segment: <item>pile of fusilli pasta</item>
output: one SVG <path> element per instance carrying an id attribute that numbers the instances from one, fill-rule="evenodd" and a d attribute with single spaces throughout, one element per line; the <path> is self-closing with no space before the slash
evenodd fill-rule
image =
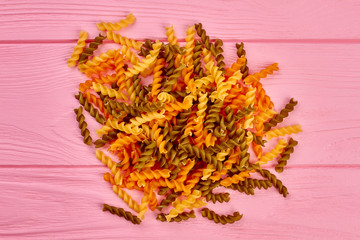
<path id="1" fill-rule="evenodd" d="M 69 67 L 76 66 L 89 79 L 79 85 L 79 93 L 75 96 L 82 106 L 74 110 L 85 144 L 107 149 L 108 154 L 96 149 L 96 157 L 109 168 L 110 172 L 104 174 L 104 179 L 111 184 L 114 192 L 128 204 L 129 208 L 136 212 L 137 216 L 123 209 L 104 204 L 104 210 L 120 216 L 139 225 L 147 210 L 160 211 L 157 219 L 161 221 L 180 221 L 195 217 L 193 208 L 202 208 L 201 215 L 221 224 L 231 223 L 241 219 L 242 215 L 237 212 L 229 215 L 220 215 L 204 207 L 207 201 L 220 202 L 228 202 L 230 198 L 229 193 L 213 193 L 213 189 L 223 186 L 247 194 L 254 194 L 254 189 L 274 187 L 286 198 L 287 189 L 275 175 L 260 166 L 273 161 L 279 162 L 274 169 L 278 172 L 282 172 L 297 142 L 291 138 L 287 141 L 282 136 L 297 133 L 302 129 L 297 125 L 278 128 L 273 128 L 284 119 L 297 103 L 292 99 L 278 114 L 274 109 L 274 105 L 259 80 L 279 69 L 276 63 L 269 66 L 257 73 L 249 74 L 243 43 L 236 44 L 238 60 L 230 66 L 225 66 L 221 39 L 211 41 L 200 23 L 187 28 L 184 47 L 178 43 L 172 26 L 166 29 L 168 43 L 148 39 L 143 42 L 127 38 L 115 32 L 133 23 L 136 18 L 130 13 L 125 19 L 115 23 L 97 23 L 98 30 L 106 32 L 98 35 L 87 47 L 88 33 L 81 31 L 77 45 L 68 62 Z M 90 134 L 83 113 L 84 108 L 102 127 L 95 132 L 100 138 L 93 142 L 94 134 Z M 118 48 L 109 50 L 95 56 L 94 52 L 105 39 L 119 44 Z M 134 189 L 142 192 L 143 196 L 140 203 L 133 200 L 125 189 Z M 276 146 L 268 152 L 263 152 L 266 140 L 278 138 Z M 142 78 L 152 76 L 153 82 L 147 86 L 142 82 Z M 165 213 L 161 211 L 171 205 L 170 209 Z M 264 179 L 253 178 L 256 174 Z M 250 148 L 254 153 L 250 158 Z"/>

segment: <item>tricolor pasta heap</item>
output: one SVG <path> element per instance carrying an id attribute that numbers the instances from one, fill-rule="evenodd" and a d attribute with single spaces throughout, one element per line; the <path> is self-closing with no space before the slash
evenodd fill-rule
<path id="1" fill-rule="evenodd" d="M 148 208 L 153 211 L 161 211 L 170 204 L 172 208 L 164 213 L 159 213 L 157 219 L 161 221 L 180 221 L 195 217 L 193 209 L 205 206 L 207 201 L 220 202 L 228 202 L 230 198 L 229 193 L 213 193 L 213 189 L 221 186 L 249 194 L 254 194 L 254 189 L 274 187 L 285 197 L 288 193 L 287 189 L 275 175 L 260 166 L 272 161 L 278 161 L 275 171 L 282 172 L 297 142 L 291 138 L 289 141 L 279 137 L 302 131 L 299 125 L 275 128 L 294 108 L 297 102 L 292 99 L 278 114 L 274 109 L 274 105 L 259 80 L 279 69 L 276 63 L 265 68 L 258 73 L 249 74 L 243 43 L 236 44 L 238 60 L 230 66 L 225 66 L 221 39 L 211 41 L 200 23 L 187 28 L 184 47 L 178 43 L 172 26 L 166 29 L 168 43 L 148 39 L 143 42 L 133 40 L 114 32 L 135 22 L 135 17 L 131 14 L 117 23 L 98 23 L 97 28 L 107 34 L 100 34 L 86 47 L 87 32 L 81 31 L 77 45 L 68 62 L 69 67 L 77 66 L 89 79 L 79 86 L 80 93 L 75 96 L 82 106 L 75 110 L 77 120 L 85 143 L 100 148 L 106 148 L 113 158 L 98 149 L 95 156 L 111 170 L 103 176 L 105 180 L 112 184 L 113 191 L 136 212 L 137 216 L 123 209 L 104 204 L 104 210 L 123 217 L 135 224 L 140 224 Z M 241 219 L 242 215 L 236 212 L 227 216 L 222 216 L 204 207 L 200 214 L 218 223 L 232 223 Z M 95 132 L 100 138 L 93 142 L 83 114 L 83 108 L 103 126 Z M 121 47 L 94 56 L 94 52 L 105 39 L 118 43 Z M 134 189 L 142 192 L 143 196 L 140 203 L 133 200 L 125 189 Z M 273 138 L 278 138 L 278 144 L 271 150 L 263 154 L 264 143 Z M 146 85 L 142 82 L 142 78 L 152 76 L 152 84 Z M 251 178 L 257 172 L 263 179 Z M 250 149 L 254 151 L 254 156 L 250 157 Z"/>

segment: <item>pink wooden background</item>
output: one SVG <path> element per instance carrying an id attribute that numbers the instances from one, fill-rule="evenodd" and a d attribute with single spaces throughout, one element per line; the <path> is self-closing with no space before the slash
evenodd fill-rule
<path id="1" fill-rule="evenodd" d="M 359 180 L 360 168 L 359 159 L 360 147 L 360 1 L 316 1 L 312 0 L 296 1 L 234 1 L 161 0 L 153 1 L 88 1 L 82 0 L 40 1 L 0 0 L 0 9 L 0 239 L 233 239 L 360 239 L 360 184 Z M 102 180 L 102 174 L 107 170 L 94 156 L 94 149 L 88 147 L 82 143 L 72 109 L 78 105 L 73 96 L 77 89 L 78 83 L 84 79 L 77 70 L 68 68 L 66 63 L 81 29 L 89 31 L 92 38 L 97 34 L 95 23 L 101 21 L 117 21 L 130 12 L 137 16 L 136 24 L 123 31 L 125 35 L 138 39 L 151 38 L 166 39 L 164 27 L 173 24 L 179 39 L 184 39 L 186 26 L 201 21 L 210 36 L 223 39 L 225 43 L 225 57 L 228 64 L 236 60 L 234 43 L 244 41 L 251 71 L 256 71 L 273 62 L 279 62 L 280 71 L 262 82 L 279 110 L 291 96 L 300 101 L 296 111 L 287 119 L 286 124 L 302 123 L 304 132 L 295 137 L 300 143 L 289 162 L 289 167 L 279 177 L 289 189 L 290 195 L 285 199 L 273 189 L 257 191 L 254 197 L 231 191 L 232 200 L 228 203 L 209 207 L 224 213 L 237 210 L 244 214 L 244 218 L 236 224 L 223 226 L 215 224 L 201 217 L 182 223 L 163 223 L 155 221 L 155 213 L 147 213 L 145 221 L 138 227 L 101 210 L 101 203 L 125 206 L 113 193 L 108 184 Z"/>

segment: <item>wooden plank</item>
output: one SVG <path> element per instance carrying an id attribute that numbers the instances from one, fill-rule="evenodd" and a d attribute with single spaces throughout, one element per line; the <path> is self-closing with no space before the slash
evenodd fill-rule
<path id="1" fill-rule="evenodd" d="M 273 189 L 255 191 L 255 196 L 249 196 L 236 192 L 230 191 L 231 201 L 223 204 L 209 204 L 208 207 L 224 215 L 238 210 L 245 215 L 241 221 L 232 225 L 217 225 L 200 216 L 200 212 L 196 212 L 197 218 L 181 223 L 162 223 L 155 220 L 156 213 L 147 212 L 145 219 L 140 226 L 133 225 L 118 217 L 102 211 L 102 204 L 106 203 L 122 207 L 127 207 L 112 191 L 110 185 L 102 180 L 101 173 L 105 171 L 105 167 L 100 168 L 57 168 L 53 169 L 39 168 L 18 169 L 14 168 L 0 168 L 0 186 L 2 193 L 0 208 L 1 212 L 0 225 L 0 239 L 82 239 L 149 238 L 162 239 L 169 236 L 173 239 L 185 239 L 198 234 L 205 239 L 217 239 L 221 237 L 225 239 L 251 238 L 258 239 L 355 239 L 360 237 L 358 230 L 360 226 L 357 215 L 360 204 L 358 200 L 360 196 L 360 190 L 357 182 L 352 180 L 357 178 L 360 172 L 358 168 L 339 169 L 313 168 L 289 169 L 279 176 L 290 191 L 288 198 L 284 198 Z"/>
<path id="2" fill-rule="evenodd" d="M 246 46 L 250 69 L 254 72 L 276 61 L 280 63 L 280 71 L 263 81 L 264 87 L 273 99 L 277 110 L 281 109 L 292 96 L 300 102 L 296 109 L 282 125 L 301 123 L 305 132 L 295 137 L 300 143 L 291 161 L 291 165 L 315 164 L 328 165 L 336 164 L 340 166 L 344 164 L 358 164 L 360 127 L 357 113 L 360 109 L 360 82 L 356 80 L 360 72 L 356 65 L 360 60 L 360 55 L 354 54 L 360 50 L 360 45 L 324 44 L 282 44 L 248 43 Z M 83 144 L 74 116 L 73 110 L 78 104 L 73 94 L 77 92 L 77 85 L 86 79 L 75 69 L 69 69 L 65 63 L 73 48 L 73 44 L 29 44 L 13 45 L 0 45 L 1 58 L 0 65 L 6 67 L 2 71 L 0 82 L 0 113 L 0 135 L 1 165 L 94 165 L 98 164 L 94 156 L 94 149 Z M 235 61 L 235 49 L 232 43 L 225 43 L 225 57 L 227 64 Z M 101 126 L 88 116 L 91 131 Z"/>
<path id="3" fill-rule="evenodd" d="M 290 1 L 286 2 L 277 0 L 267 1 L 238 1 L 234 0 L 228 1 L 222 1 L 210 0 L 205 3 L 199 0 L 178 1 L 174 0 L 165 1 L 157 0 L 150 2 L 137 0 L 133 1 L 128 0 L 120 1 L 89 1 L 81 0 L 74 2 L 70 0 L 58 1 L 17 1 L 3 0 L 0 4 L 0 23 L 1 41 L 48 40 L 75 40 L 82 28 L 90 32 L 92 38 L 99 33 L 94 24 L 101 21 L 108 21 L 115 22 L 125 17 L 128 13 L 133 12 L 137 18 L 136 24 L 123 32 L 135 38 L 144 39 L 144 38 L 165 37 L 164 27 L 173 24 L 179 38 L 185 38 L 185 27 L 202 21 L 210 36 L 228 40 L 271 39 L 291 40 L 304 39 L 351 39 L 358 42 L 360 35 L 360 30 L 351 26 L 358 26 L 360 22 L 358 15 L 360 7 L 357 1 L 318 1 L 309 0 L 303 1 Z M 333 23 L 335 18 L 336 24 Z"/>

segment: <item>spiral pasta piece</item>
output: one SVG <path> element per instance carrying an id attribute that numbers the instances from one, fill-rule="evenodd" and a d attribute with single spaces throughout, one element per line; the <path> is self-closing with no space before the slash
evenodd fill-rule
<path id="1" fill-rule="evenodd" d="M 126 26 L 133 24 L 136 19 L 135 17 L 131 12 L 126 18 L 114 23 L 108 22 L 109 23 L 103 22 L 101 22 L 96 24 L 97 28 L 101 31 L 118 31 L 123 28 L 128 27 Z"/>
<path id="2" fill-rule="evenodd" d="M 170 210 L 169 214 L 167 216 L 166 214 L 166 219 L 168 222 L 173 218 L 177 216 L 181 213 L 187 208 L 191 208 L 191 205 L 194 204 L 197 199 L 201 197 L 201 192 L 197 190 L 194 190 L 191 194 L 187 196 L 187 198 L 181 201 L 178 200 L 173 203 L 174 208 Z"/>
<path id="3" fill-rule="evenodd" d="M 139 213 L 141 212 L 140 206 L 136 201 L 132 199 L 133 198 L 122 189 L 118 186 L 117 185 L 113 185 L 113 192 L 119 196 L 129 207 L 130 208 Z"/>
<path id="4" fill-rule="evenodd" d="M 141 222 L 141 220 L 137 217 L 131 214 L 131 212 L 126 211 L 122 208 L 118 208 L 113 206 L 107 205 L 109 204 L 104 204 L 103 207 L 103 211 L 107 211 L 113 214 L 115 214 L 119 216 L 119 217 L 123 217 L 127 220 L 133 223 L 134 224 L 140 224 Z"/>
<path id="5" fill-rule="evenodd" d="M 215 194 L 211 192 L 210 193 L 206 195 L 206 201 L 212 201 L 213 203 L 220 202 L 220 203 L 225 202 L 229 202 L 230 200 L 229 193 L 223 193 Z"/>
<path id="6" fill-rule="evenodd" d="M 166 148 L 165 150 L 166 141 L 164 139 L 164 135 L 160 134 L 161 130 L 162 129 L 158 128 L 158 123 L 155 123 L 151 131 L 151 137 L 153 141 L 156 141 L 157 145 L 157 146 L 159 149 L 160 153 L 166 154 L 167 152 Z"/>
<path id="7" fill-rule="evenodd" d="M 255 73 L 247 76 L 244 80 L 244 83 L 248 85 L 258 81 L 260 81 L 261 78 L 266 78 L 268 74 L 273 74 L 273 72 L 279 70 L 278 65 L 278 63 L 275 63 L 269 66 L 264 69 L 262 69 L 259 73 Z"/>
<path id="8" fill-rule="evenodd" d="M 147 138 L 142 133 L 138 135 L 124 135 L 120 133 L 118 134 L 117 135 L 117 139 L 111 145 L 109 149 L 114 151 L 116 150 L 120 150 L 127 146 L 130 143 L 135 143 L 143 141 L 143 140 Z"/>
<path id="9" fill-rule="evenodd" d="M 220 183 L 221 185 L 227 187 L 225 186 L 230 186 L 232 184 L 236 184 L 241 181 L 243 181 L 248 177 L 249 177 L 251 172 L 255 172 L 253 171 L 245 171 L 238 174 L 233 175 L 232 177 L 228 177 L 220 181 Z"/>
<path id="10" fill-rule="evenodd" d="M 151 95 L 153 99 L 156 99 L 156 96 L 158 96 L 160 92 L 162 77 L 162 69 L 164 68 L 165 64 L 165 60 L 162 58 L 159 59 L 158 58 L 155 64 L 154 70 L 152 87 L 151 91 Z"/>
<path id="11" fill-rule="evenodd" d="M 223 101 L 225 101 L 224 100 L 228 94 L 227 92 L 232 88 L 232 86 L 236 84 L 242 77 L 240 70 L 238 70 L 225 82 L 218 83 L 217 90 L 212 93 L 210 97 L 210 98 L 215 99 L 219 99 Z"/>
<path id="12" fill-rule="evenodd" d="M 280 158 L 278 159 L 278 163 L 275 167 L 276 172 L 280 173 L 283 172 L 284 168 L 287 164 L 288 159 L 289 161 L 290 155 L 290 154 L 294 152 L 294 148 L 298 143 L 297 141 L 291 138 L 290 137 L 289 141 L 286 146 L 284 150 L 281 154 Z"/>
<path id="13" fill-rule="evenodd" d="M 199 93 L 199 97 L 198 100 L 199 102 L 198 107 L 198 111 L 196 113 L 197 116 L 203 118 L 205 118 L 206 111 L 207 107 L 208 98 L 207 97 L 207 93 L 203 94 L 204 93 Z"/>
<path id="14" fill-rule="evenodd" d="M 104 39 L 107 37 L 100 35 L 99 33 L 99 36 L 95 37 L 94 41 L 90 43 L 88 48 L 84 48 L 86 49 L 80 54 L 79 60 L 79 64 L 86 62 L 91 55 L 93 55 L 94 51 L 99 48 L 97 47 L 102 44 Z"/>
<path id="15" fill-rule="evenodd" d="M 173 28 L 173 25 L 170 25 L 172 26 L 166 28 L 166 35 L 168 38 L 168 42 L 173 45 L 178 45 L 176 35 L 175 37 L 175 32 Z"/>
<path id="16" fill-rule="evenodd" d="M 86 41 L 88 37 L 88 33 L 82 30 L 79 35 L 79 38 L 71 56 L 68 60 L 68 66 L 70 67 L 74 67 L 79 59 L 81 53 L 83 52 L 86 45 Z"/>
<path id="17" fill-rule="evenodd" d="M 261 157 L 259 161 L 255 162 L 258 164 L 262 165 L 267 163 L 275 158 L 279 156 L 286 146 L 287 144 L 286 140 L 282 139 L 281 139 L 273 149 L 269 152 L 265 154 Z"/>
<path id="18" fill-rule="evenodd" d="M 101 64 L 106 63 L 109 59 L 113 59 L 115 55 L 116 51 L 113 49 L 111 49 L 104 53 L 102 53 L 98 56 L 95 56 L 90 60 L 84 63 L 79 65 L 78 67 L 81 72 L 85 72 L 88 68 L 89 69 L 99 66 Z"/>
<path id="19" fill-rule="evenodd" d="M 164 115 L 165 111 L 166 110 L 162 110 L 158 113 L 159 112 L 149 112 L 145 114 L 141 114 L 141 117 L 136 117 L 132 119 L 130 119 L 131 125 L 132 126 L 136 127 L 141 125 L 147 122 L 151 121 L 155 119 L 161 119 L 165 117 Z"/>
<path id="20" fill-rule="evenodd" d="M 300 125 L 291 125 L 293 126 L 288 126 L 275 129 L 268 131 L 265 134 L 267 140 L 270 140 L 275 137 L 283 136 L 287 135 L 294 134 L 301 132 L 302 130 Z"/>
<path id="21" fill-rule="evenodd" d="M 161 46 L 162 43 L 158 42 L 158 43 L 153 44 L 153 50 L 150 51 L 150 55 L 149 55 L 142 61 L 135 65 L 133 65 L 133 67 L 126 70 L 125 74 L 127 78 L 133 77 L 133 76 L 142 72 L 148 68 L 152 64 L 155 62 L 160 50 Z"/>
<path id="22" fill-rule="evenodd" d="M 196 217 L 193 210 L 192 209 L 189 213 L 185 212 L 180 213 L 177 217 L 171 218 L 169 222 L 178 222 L 187 220 L 191 218 L 195 218 Z M 167 221 L 166 216 L 164 213 L 159 213 L 161 214 L 158 214 L 156 219 L 163 222 Z"/>
<path id="23" fill-rule="evenodd" d="M 117 168 L 117 166 L 116 162 L 112 161 L 112 159 L 104 154 L 102 151 L 98 150 L 96 152 L 96 156 L 98 160 L 99 160 L 104 164 L 110 169 L 113 176 L 114 182 L 117 185 L 122 185 L 124 180 L 124 176 L 121 172 L 120 169 Z"/>
<path id="24" fill-rule="evenodd" d="M 84 97 L 91 103 L 92 103 L 104 114 L 105 118 L 109 118 L 109 114 L 103 104 L 103 101 L 99 98 L 87 91 L 86 93 L 85 91 Z"/>
<path id="25" fill-rule="evenodd" d="M 185 47 L 186 51 L 184 61 L 185 64 L 190 65 L 191 65 L 193 61 L 192 56 L 193 58 L 193 50 L 195 46 L 194 44 L 195 40 L 195 38 L 194 38 L 196 33 L 195 28 L 194 26 L 190 26 L 187 30 L 186 32 L 186 36 L 185 40 L 186 42 Z"/>
<path id="26" fill-rule="evenodd" d="M 240 220 L 241 219 L 243 215 L 238 212 L 236 212 L 232 215 L 226 215 L 228 216 L 223 215 L 219 215 L 212 211 L 207 208 L 203 208 L 201 212 L 202 216 L 214 221 L 216 223 L 220 223 L 224 225 L 229 223 L 230 224 Z"/>
<path id="27" fill-rule="evenodd" d="M 201 180 L 207 180 L 216 169 L 215 169 L 213 165 L 209 164 L 208 164 L 206 168 L 203 169 L 203 178 L 202 176 Z"/>
<path id="28" fill-rule="evenodd" d="M 74 111 L 76 115 L 76 119 L 79 123 L 79 127 L 81 130 L 81 135 L 83 136 L 83 140 L 85 144 L 90 145 L 91 145 L 92 141 L 89 130 L 87 128 L 87 123 L 85 122 L 85 118 L 83 114 L 82 115 L 83 108 L 81 107 L 77 108 L 79 109 L 74 109 Z"/>
<path id="29" fill-rule="evenodd" d="M 145 170 L 138 172 L 136 171 L 130 174 L 130 179 L 134 181 L 143 180 L 149 180 L 163 178 L 169 178 L 170 174 L 170 170 L 166 169 L 161 169 L 163 170 Z"/>
<path id="30" fill-rule="evenodd" d="M 143 130 L 137 126 L 135 126 L 131 124 L 127 124 L 124 122 L 119 123 L 118 120 L 114 119 L 108 119 L 107 122 L 108 125 L 114 129 L 117 129 L 124 132 L 128 134 L 138 135 L 142 133 Z"/>
<path id="31" fill-rule="evenodd" d="M 293 111 L 295 106 L 297 105 L 297 100 L 296 102 L 293 98 L 288 102 L 290 103 L 286 104 L 285 108 L 281 110 L 279 114 L 275 115 L 270 121 L 264 124 L 264 131 L 269 131 L 271 128 L 276 126 L 277 124 L 282 122 L 284 118 L 285 118 L 288 116 L 289 112 Z"/>
<path id="32" fill-rule="evenodd" d="M 94 83 L 93 81 L 92 86 L 94 90 L 94 91 L 99 92 L 104 95 L 108 95 L 110 97 L 115 97 L 117 99 L 122 99 L 126 101 L 128 100 L 127 96 L 122 93 L 122 92 L 114 90 L 95 82 Z"/>
<path id="33" fill-rule="evenodd" d="M 133 40 L 134 39 L 128 39 L 128 38 L 115 33 L 111 31 L 108 31 L 107 33 L 107 37 L 110 41 L 114 41 L 114 42 L 130 48 L 134 48 L 136 50 L 140 50 L 141 45 L 142 47 L 142 42 Z M 124 51 L 122 51 L 123 53 L 124 55 Z"/>

